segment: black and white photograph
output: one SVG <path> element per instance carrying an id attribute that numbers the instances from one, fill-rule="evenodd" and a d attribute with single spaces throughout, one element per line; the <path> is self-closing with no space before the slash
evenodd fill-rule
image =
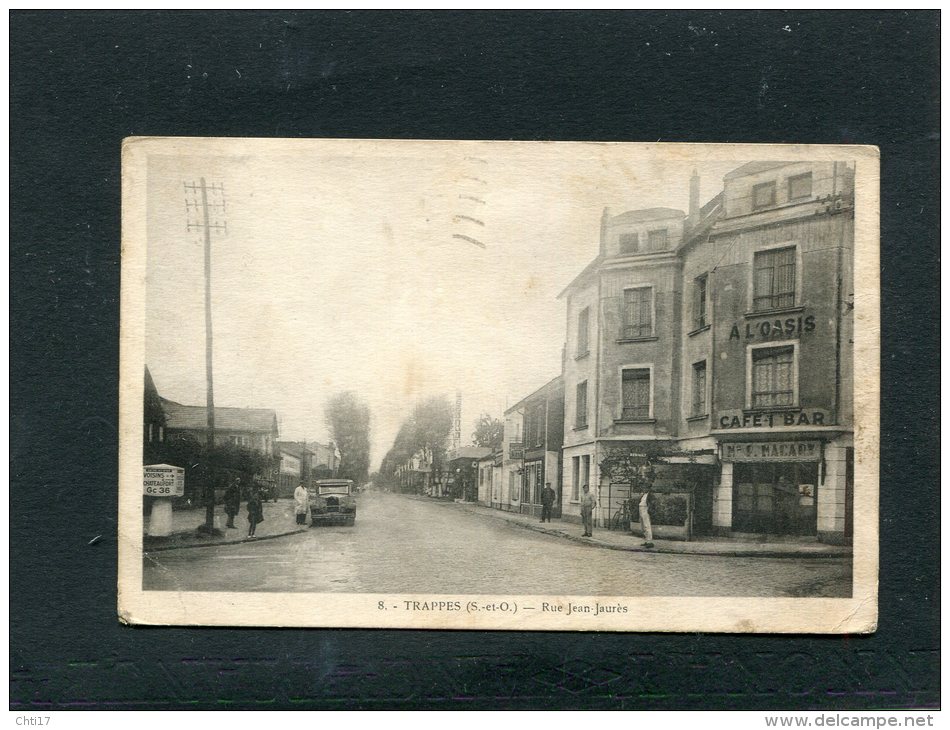
<path id="1" fill-rule="evenodd" d="M 124 623 L 161 624 L 561 630 L 858 633 L 873 631 L 877 621 L 878 449 L 878 161 L 876 149 L 856 146 L 678 145 L 624 143 L 131 138 L 124 144 L 121 380 L 119 617 Z"/>

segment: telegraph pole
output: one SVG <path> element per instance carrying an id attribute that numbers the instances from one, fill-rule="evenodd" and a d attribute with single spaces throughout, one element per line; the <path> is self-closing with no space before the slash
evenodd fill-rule
<path id="1" fill-rule="evenodd" d="M 186 230 L 203 232 L 205 293 L 206 367 L 207 444 L 209 459 L 215 445 L 215 429 L 213 383 L 213 340 L 211 298 L 211 231 L 226 232 L 226 223 L 216 217 L 212 224 L 211 210 L 224 212 L 225 206 L 223 185 L 207 184 L 203 176 L 198 183 L 185 184 L 186 195 L 193 195 L 191 199 L 186 198 L 186 209 L 190 215 L 195 215 L 197 219 L 188 221 Z M 214 528 L 214 481 L 209 469 L 208 478 L 204 486 L 204 498 L 206 510 L 205 530 L 210 533 Z M 209 202 L 209 192 L 220 199 Z"/>

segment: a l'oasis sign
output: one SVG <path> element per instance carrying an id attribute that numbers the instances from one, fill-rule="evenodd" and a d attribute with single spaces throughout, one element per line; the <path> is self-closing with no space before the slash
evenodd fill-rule
<path id="1" fill-rule="evenodd" d="M 167 497 L 184 496 L 184 468 L 166 464 L 144 465 L 144 495 L 158 497 Z"/>
<path id="2" fill-rule="evenodd" d="M 726 411 L 719 412 L 718 427 L 722 429 L 752 428 L 757 429 L 767 429 L 781 427 L 823 426 L 831 424 L 830 413 L 823 410 L 792 410 L 788 411 L 758 412 Z"/>
<path id="3" fill-rule="evenodd" d="M 820 457 L 820 445 L 818 441 L 777 441 L 773 442 L 750 442 L 722 443 L 722 460 L 730 462 L 801 461 L 818 461 Z"/>
<path id="4" fill-rule="evenodd" d="M 804 317 L 800 316 L 783 319 L 766 320 L 755 322 L 748 322 L 744 324 L 744 329 L 740 331 L 740 323 L 733 323 L 728 340 L 732 341 L 764 339 L 773 339 L 797 337 L 802 334 L 814 331 L 816 326 L 814 315 L 809 315 Z"/>

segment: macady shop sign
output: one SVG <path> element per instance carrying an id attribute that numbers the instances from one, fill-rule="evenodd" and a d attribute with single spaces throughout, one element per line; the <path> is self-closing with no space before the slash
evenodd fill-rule
<path id="1" fill-rule="evenodd" d="M 774 442 L 739 442 L 722 444 L 722 460 L 732 462 L 797 461 L 817 461 L 820 457 L 820 445 L 818 441 L 778 441 Z"/>
<path id="2" fill-rule="evenodd" d="M 144 465 L 144 495 L 158 497 L 165 497 L 184 496 L 184 468 L 166 464 Z"/>

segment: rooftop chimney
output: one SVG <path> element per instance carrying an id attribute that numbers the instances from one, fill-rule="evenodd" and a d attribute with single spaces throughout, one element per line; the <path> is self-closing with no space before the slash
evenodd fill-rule
<path id="1" fill-rule="evenodd" d="M 610 207 L 605 207 L 602 214 L 600 236 L 600 256 L 606 256 L 607 252 L 606 234 L 607 226 L 610 216 Z"/>
<path id="2" fill-rule="evenodd" d="M 700 201 L 700 178 L 697 171 L 694 169 L 690 180 L 689 201 L 689 206 L 688 219 L 691 225 L 695 225 L 699 222 L 700 208 L 699 199 Z"/>

